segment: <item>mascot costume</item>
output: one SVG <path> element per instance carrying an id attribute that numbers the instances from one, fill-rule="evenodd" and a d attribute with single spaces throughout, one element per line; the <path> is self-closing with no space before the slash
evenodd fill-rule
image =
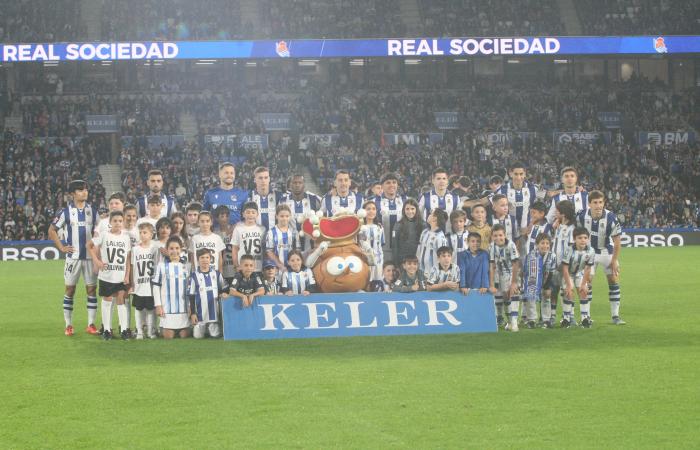
<path id="1" fill-rule="evenodd" d="M 302 229 L 303 234 L 311 236 L 317 247 L 307 256 L 306 266 L 311 268 L 320 291 L 324 293 L 356 292 L 368 289 L 370 270 L 369 266 L 374 264 L 374 258 L 368 243 L 363 241 L 362 247 L 357 244 L 357 236 L 361 228 L 361 219 L 366 211 L 360 210 L 357 215 L 348 210 L 340 210 L 331 218 L 323 217 L 319 214 L 307 217 L 303 224 Z"/>

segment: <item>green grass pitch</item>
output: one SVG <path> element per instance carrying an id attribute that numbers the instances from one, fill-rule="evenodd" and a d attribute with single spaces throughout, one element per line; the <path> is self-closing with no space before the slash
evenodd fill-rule
<path id="1" fill-rule="evenodd" d="M 623 327 L 610 326 L 607 290 L 602 273 L 594 278 L 593 329 L 522 330 L 515 334 L 343 338 L 254 342 L 194 341 L 103 341 L 85 333 L 85 294 L 81 284 L 75 303 L 75 337 L 63 337 L 62 294 L 62 262 L 0 262 L 2 318 L 0 322 L 0 448 L 378 448 L 401 447 L 424 448 L 687 448 L 699 446 L 700 316 L 697 311 L 700 274 L 700 248 L 680 248 L 624 249 L 622 256 L 622 315 L 629 324 Z"/>

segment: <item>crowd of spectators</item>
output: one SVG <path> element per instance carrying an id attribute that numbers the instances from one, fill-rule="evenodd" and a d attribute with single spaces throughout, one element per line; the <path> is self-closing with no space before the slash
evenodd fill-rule
<path id="1" fill-rule="evenodd" d="M 283 2 L 272 0 L 264 0 L 259 2 L 261 17 L 260 36 L 272 38 L 343 38 L 403 36 L 406 30 L 401 15 L 399 0 L 291 0 Z"/>
<path id="2" fill-rule="evenodd" d="M 47 239 L 47 229 L 58 210 L 67 203 L 69 196 L 66 190 L 70 180 L 76 178 L 85 179 L 90 185 L 90 202 L 98 208 L 105 206 L 105 192 L 97 166 L 108 161 L 109 153 L 90 138 L 46 141 L 36 138 L 24 137 L 7 131 L 0 142 L 0 156 L 1 160 L 0 185 L 0 240 L 22 240 Z"/>
<path id="3" fill-rule="evenodd" d="M 108 95 L 28 96 L 23 98 L 21 107 L 24 131 L 37 136 L 80 136 L 86 133 L 85 115 L 115 114 L 120 118 L 120 134 L 134 136 L 161 134 L 174 134 L 180 130 L 179 116 L 182 102 L 178 95 L 151 95 L 151 96 L 121 94 L 117 95 Z"/>
<path id="4" fill-rule="evenodd" d="M 10 2 L 3 2 L 0 17 L 0 42 L 48 42 L 74 40 L 84 38 L 86 31 L 86 25 L 80 21 L 80 14 L 81 0 L 17 0 Z"/>
<path id="5" fill-rule="evenodd" d="M 568 163 L 580 168 L 583 186 L 603 189 L 626 227 L 697 226 L 700 171 L 700 145 L 638 146 L 634 132 L 698 129 L 696 106 L 699 92 L 674 93 L 660 83 L 631 77 L 626 83 L 611 84 L 593 83 L 567 86 L 501 82 L 498 86 L 476 84 L 460 91 L 388 93 L 370 90 L 354 90 L 317 82 L 283 93 L 235 88 L 219 92 L 180 93 L 25 96 L 19 100 L 26 138 L 8 133 L 2 141 L 1 208 L 2 239 L 45 238 L 48 220 L 67 199 L 63 190 L 71 177 L 78 175 L 89 179 L 96 204 L 105 202 L 97 166 L 110 160 L 108 142 L 86 134 L 85 114 L 119 114 L 122 135 L 137 136 L 121 150 L 118 160 L 123 169 L 122 187 L 132 202 L 142 193 L 148 169 L 163 169 L 167 188 L 182 207 L 217 182 L 217 163 L 232 160 L 238 168 L 238 184 L 251 189 L 252 171 L 257 165 L 269 165 L 276 188 L 284 190 L 286 177 L 298 164 L 308 168 L 322 192 L 330 188 L 335 170 L 349 168 L 358 187 L 364 190 L 390 170 L 399 173 L 405 193 L 415 196 L 429 185 L 431 169 L 443 165 L 452 173 L 469 177 L 473 196 L 487 188 L 490 175 L 508 176 L 505 168 L 516 159 L 526 161 L 533 181 L 552 190 L 558 189 L 558 171 Z M 231 144 L 215 144 L 203 139 L 208 134 L 250 134 L 267 133 L 257 114 L 265 112 L 291 113 L 293 131 L 271 133 L 268 150 L 247 149 Z M 597 115 L 600 111 L 621 111 L 623 129 L 613 130 L 611 143 L 553 145 L 552 131 L 605 131 Z M 438 131 L 433 115 L 437 111 L 458 111 L 461 117 L 460 130 L 445 130 L 443 143 L 393 146 L 382 138 L 384 133 L 424 133 Z M 165 145 L 150 149 L 141 136 L 182 133 L 181 113 L 193 118 L 199 133 L 197 139 L 168 149 Z M 484 140 L 485 131 L 533 131 L 538 135 L 497 146 Z M 314 145 L 299 150 L 298 135 L 306 133 L 337 133 L 338 138 L 331 148 Z"/>
<path id="6" fill-rule="evenodd" d="M 252 25 L 241 23 L 240 1 L 236 0 L 202 0 L 194 2 L 185 0 L 124 0 L 120 1 L 105 1 L 102 10 L 102 40 L 212 40 L 241 39 L 253 33 Z"/>
<path id="7" fill-rule="evenodd" d="M 697 2 L 689 1 L 659 0 L 584 0 L 574 2 L 585 35 L 670 35 L 697 34 L 700 27 L 700 6 Z"/>
<path id="8" fill-rule="evenodd" d="M 125 0 L 115 2 L 105 1 L 98 4 L 99 38 L 103 40 L 186 40 L 335 38 L 402 37 L 409 34 L 430 37 L 457 36 L 526 36 L 565 35 L 569 32 L 564 25 L 564 18 L 555 0 L 536 1 L 532 0 L 417 0 L 417 12 L 396 0 L 291 0 L 287 1 L 263 0 L 254 4 L 254 11 L 242 11 L 240 0 L 203 0 L 196 2 L 181 0 Z M 584 35 L 645 35 L 696 34 L 700 23 L 700 7 L 697 2 L 664 0 L 581 0 L 575 2 L 577 17 Z M 7 42 L 85 41 L 89 39 L 86 22 L 79 0 L 21 0 L 4 4 L 0 27 L 0 40 Z"/>
<path id="9" fill-rule="evenodd" d="M 243 150 L 227 144 L 205 144 L 197 142 L 188 142 L 173 149 L 159 148 L 151 148 L 138 142 L 123 150 L 118 160 L 122 168 L 122 188 L 129 202 L 133 203 L 145 193 L 147 174 L 150 169 L 162 169 L 167 193 L 175 198 L 179 209 L 183 210 L 190 201 L 202 201 L 205 191 L 218 184 L 218 165 L 225 160 L 235 163 L 237 175 L 235 183 L 238 188 L 253 189 L 252 174 L 257 166 L 267 166 L 270 170 L 271 184 L 281 190 L 286 192 L 286 178 L 291 172 L 295 164 L 289 147 L 283 143 L 274 143 L 266 150 L 259 149 Z"/>
<path id="10" fill-rule="evenodd" d="M 424 35 L 433 37 L 454 36 L 541 36 L 565 34 L 557 2 L 553 0 L 540 1 L 536 0 L 520 0 L 516 1 L 508 0 L 419 0 Z"/>

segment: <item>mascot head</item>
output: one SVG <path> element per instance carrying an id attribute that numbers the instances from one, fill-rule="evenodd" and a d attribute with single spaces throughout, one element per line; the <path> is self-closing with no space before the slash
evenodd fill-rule
<path id="1" fill-rule="evenodd" d="M 366 257 L 355 241 L 361 225 L 359 217 L 349 212 L 341 211 L 331 218 L 312 216 L 304 221 L 302 230 L 305 234 L 312 237 L 318 246 L 323 242 L 328 242 L 328 248 L 319 258 L 312 269 L 321 292 L 355 292 L 365 289 L 368 283 L 370 271 Z"/>

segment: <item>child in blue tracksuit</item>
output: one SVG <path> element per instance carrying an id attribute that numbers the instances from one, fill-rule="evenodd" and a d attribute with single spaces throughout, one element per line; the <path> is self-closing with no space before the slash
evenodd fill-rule
<path id="1" fill-rule="evenodd" d="M 468 236 L 468 251 L 460 252 L 458 258 L 458 265 L 461 272 L 460 291 L 465 295 L 469 294 L 470 290 L 474 289 L 478 289 L 480 294 L 487 293 L 489 286 L 489 253 L 481 249 L 481 235 L 471 231 Z"/>

